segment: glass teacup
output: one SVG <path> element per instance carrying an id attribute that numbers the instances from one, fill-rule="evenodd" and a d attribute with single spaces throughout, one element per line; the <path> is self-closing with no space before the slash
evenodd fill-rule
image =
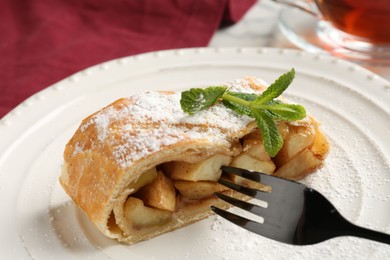
<path id="1" fill-rule="evenodd" d="M 289 7 L 283 9 L 280 15 L 280 25 L 282 30 L 289 39 L 300 47 L 311 50 L 321 49 L 341 57 L 356 61 L 390 65 L 390 0 L 273 0 L 276 2 L 288 5 Z M 308 36 L 307 22 L 315 23 L 312 28 L 319 41 L 313 40 L 313 35 Z M 302 12 L 298 13 L 298 8 L 311 15 L 305 18 L 302 16 Z M 297 19 L 307 19 L 299 23 Z M 307 29 L 299 28 L 301 26 Z"/>

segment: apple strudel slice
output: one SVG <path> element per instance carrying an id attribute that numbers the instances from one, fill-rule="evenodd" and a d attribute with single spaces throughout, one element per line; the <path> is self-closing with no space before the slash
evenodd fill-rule
<path id="1" fill-rule="evenodd" d="M 238 114 L 219 103 L 192 115 L 185 114 L 180 107 L 180 93 L 151 91 L 118 100 L 83 120 L 80 126 L 65 147 L 63 172 L 60 177 L 60 182 L 66 192 L 102 233 L 109 237 L 131 244 L 148 239 L 184 226 L 211 215 L 210 206 L 228 207 L 212 195 L 217 191 L 236 196 L 241 196 L 217 183 L 221 175 L 220 166 L 229 165 L 264 172 L 292 179 L 299 179 L 314 171 L 322 165 L 329 148 L 327 139 L 312 116 L 308 116 L 295 122 L 279 121 L 275 122 L 284 142 L 282 149 L 272 158 L 265 149 L 262 135 L 255 121 L 248 116 Z M 248 93 L 262 93 L 266 88 L 264 81 L 249 77 L 226 84 L 230 90 Z M 233 181 L 244 183 L 241 179 L 231 177 Z"/>

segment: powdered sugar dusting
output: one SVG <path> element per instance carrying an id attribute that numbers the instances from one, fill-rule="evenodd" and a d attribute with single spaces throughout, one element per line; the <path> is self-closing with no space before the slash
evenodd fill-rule
<path id="1" fill-rule="evenodd" d="M 108 132 L 108 127 L 110 123 L 110 118 L 114 116 L 115 112 L 115 111 L 113 108 L 109 107 L 106 112 L 101 114 L 97 114 L 95 118 L 94 117 L 94 121 L 97 131 L 98 129 L 98 137 L 99 141 L 104 141 L 107 136 Z"/>
<path id="2" fill-rule="evenodd" d="M 245 79 L 236 79 L 236 80 L 228 82 L 226 86 L 232 91 L 238 92 L 255 93 L 255 89 L 254 91 L 250 86 L 250 83 Z M 266 84 L 262 84 L 259 82 L 256 83 L 260 83 L 256 85 L 260 85 L 267 86 Z M 251 78 L 251 81 L 256 80 L 253 78 Z"/>
<path id="3" fill-rule="evenodd" d="M 74 147 L 73 155 L 75 155 L 83 151 L 84 147 L 82 146 L 80 146 L 79 142 L 77 142 Z"/>

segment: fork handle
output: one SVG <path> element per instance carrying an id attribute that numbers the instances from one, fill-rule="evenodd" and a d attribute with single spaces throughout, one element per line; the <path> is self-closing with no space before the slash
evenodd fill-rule
<path id="1" fill-rule="evenodd" d="M 380 232 L 365 228 L 358 226 L 355 225 L 351 223 L 351 230 L 347 231 L 349 235 L 358 237 L 365 238 L 371 240 L 388 244 L 390 244 L 390 235 L 385 233 Z"/>

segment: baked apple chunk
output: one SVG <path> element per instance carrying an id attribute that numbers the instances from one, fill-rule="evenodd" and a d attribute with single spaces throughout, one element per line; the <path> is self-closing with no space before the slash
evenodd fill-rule
<path id="1" fill-rule="evenodd" d="M 143 201 L 146 206 L 168 211 L 172 212 L 175 211 L 176 205 L 176 191 L 172 180 L 166 177 L 162 172 L 158 172 L 157 177 L 151 182 L 145 186 L 140 189 L 135 195 L 135 196 L 139 198 Z"/>
<path id="2" fill-rule="evenodd" d="M 221 170 L 220 169 L 222 165 L 229 165 L 232 157 L 222 154 L 218 154 L 198 163 L 174 162 L 168 163 L 168 165 L 164 167 L 169 175 L 172 179 L 180 180 L 195 181 L 216 181 L 220 178 L 221 174 Z"/>
<path id="3" fill-rule="evenodd" d="M 215 192 L 220 192 L 226 190 L 226 187 L 225 187 L 221 185 L 216 182 L 210 181 L 191 181 L 175 180 L 174 183 L 175 188 L 176 188 L 181 195 L 187 198 L 194 200 L 199 200 L 211 198 Z"/>
<path id="4" fill-rule="evenodd" d="M 144 204 L 143 200 L 133 197 L 129 197 L 126 201 L 124 208 L 124 212 L 126 220 L 130 226 L 134 229 L 138 229 L 147 228 L 152 226 L 161 225 L 168 222 L 171 217 L 171 212 L 155 208 L 149 207 Z"/>
<path id="5" fill-rule="evenodd" d="M 329 149 L 329 144 L 326 137 L 319 128 L 318 123 L 312 118 L 310 118 L 311 124 L 305 127 L 301 126 L 290 126 L 289 133 L 285 136 L 284 143 L 285 143 L 281 150 L 274 159 L 277 169 L 274 174 L 280 177 L 296 180 L 300 179 L 321 166 L 326 156 Z"/>

